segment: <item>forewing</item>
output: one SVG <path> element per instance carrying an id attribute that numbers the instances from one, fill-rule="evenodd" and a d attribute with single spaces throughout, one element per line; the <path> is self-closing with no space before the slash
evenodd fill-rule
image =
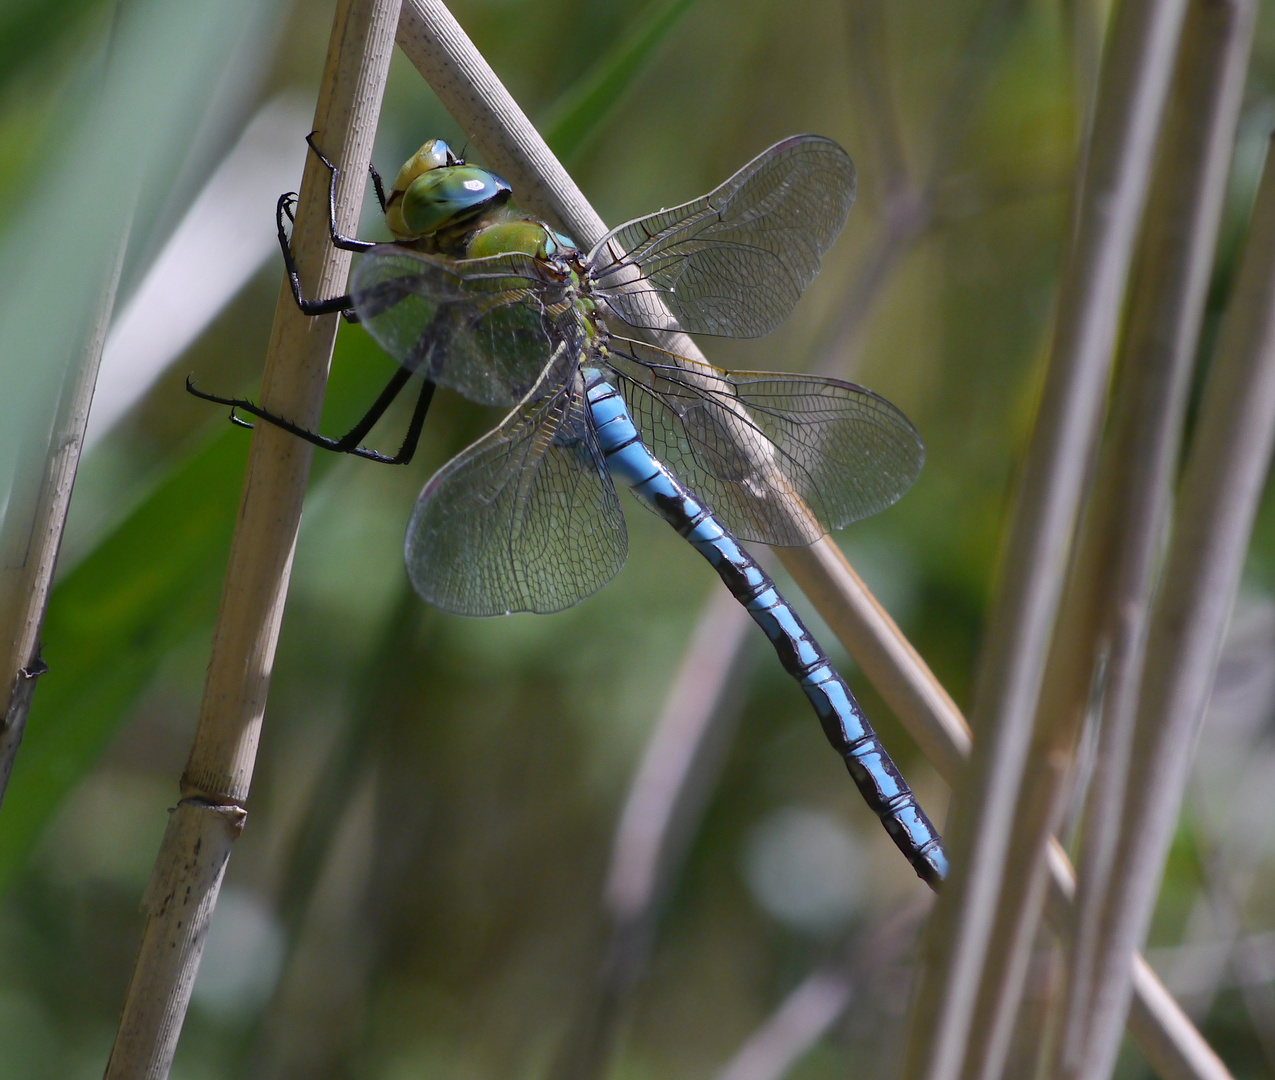
<path id="1" fill-rule="evenodd" d="M 879 512 L 897 500 L 914 482 L 924 461 L 924 448 L 916 430 L 900 410 L 881 397 L 857 385 L 831 378 L 763 372 L 728 372 L 631 341 L 612 339 L 610 361 L 639 432 L 652 451 L 719 515 L 724 525 L 741 538 L 781 546 L 807 545 L 824 533 Z"/>
<path id="2" fill-rule="evenodd" d="M 401 365 L 482 404 L 511 407 L 521 401 L 538 378 L 559 339 L 576 333 L 577 313 L 563 301 L 562 288 L 538 275 L 535 261 L 519 253 L 472 260 L 457 260 L 413 252 L 393 244 L 384 244 L 363 255 L 353 274 L 351 296 L 360 320 L 375 340 Z"/>
<path id="3" fill-rule="evenodd" d="M 524 611 L 547 613 L 567 608 L 605 585 L 623 566 L 627 553 L 627 537 L 622 511 L 576 379 L 547 396 L 532 395 L 495 429 L 449 462 L 425 486 L 408 525 L 405 549 L 408 574 L 422 598 L 444 610 L 469 615 L 493 615 Z"/>
<path id="4" fill-rule="evenodd" d="M 762 336 L 783 321 L 820 268 L 822 256 L 842 229 L 855 195 L 855 169 L 847 153 L 831 139 L 807 135 L 789 138 L 769 148 L 714 191 L 695 201 L 627 222 L 609 233 L 589 254 L 593 292 L 605 298 L 612 311 L 634 327 L 671 330 L 670 315 L 685 332 L 737 337 Z"/>

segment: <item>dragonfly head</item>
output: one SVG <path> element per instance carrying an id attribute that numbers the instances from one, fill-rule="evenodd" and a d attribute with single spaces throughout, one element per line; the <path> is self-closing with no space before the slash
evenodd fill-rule
<path id="1" fill-rule="evenodd" d="M 492 172 L 466 163 L 454 155 L 444 140 L 427 141 L 400 170 L 387 202 L 386 220 L 397 241 L 417 240 L 470 221 L 501 207 L 510 199 L 511 185 Z"/>

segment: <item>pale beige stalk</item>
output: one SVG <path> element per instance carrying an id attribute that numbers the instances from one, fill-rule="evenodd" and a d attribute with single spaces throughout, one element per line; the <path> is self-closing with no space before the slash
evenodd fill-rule
<path id="1" fill-rule="evenodd" d="M 29 469 L 19 464 L 0 531 L 0 636 L 4 648 L 4 667 L 0 669 L 0 796 L 1 805 L 24 732 L 37 678 L 44 668 L 40 655 L 40 637 L 102 354 L 114 306 L 129 230 L 125 225 L 106 271 L 97 307 L 87 333 L 80 362 L 69 369 L 42 461 L 33 461 Z"/>
<path id="2" fill-rule="evenodd" d="M 1127 1030 L 1159 1080 L 1233 1080 L 1232 1075 L 1142 956 L 1134 952 L 1131 973 L 1134 998 L 1127 1020 Z M 1065 945 L 1070 941 L 1074 928 L 1075 877 L 1067 857 L 1056 840 L 1051 840 L 1048 852 L 1050 883 L 1046 903 L 1046 915 L 1053 930 Z"/>
<path id="3" fill-rule="evenodd" d="M 194 745 L 182 781 L 182 798 L 168 825 L 145 898 L 146 927 L 105 1080 L 163 1080 L 169 1071 L 226 861 L 242 826 L 312 452 L 311 446 L 269 424 L 255 430 Z M 355 229 L 399 12 L 399 0 L 342 0 L 338 5 L 314 123 L 319 146 L 343 168 L 338 194 L 338 226 L 348 234 Z M 299 313 L 286 282 L 281 289 L 262 390 L 263 406 L 310 428 L 318 421 L 339 316 L 309 318 Z M 351 256 L 332 248 L 328 235 L 328 172 L 310 155 L 303 181 L 293 242 L 305 289 L 313 296 L 339 295 L 343 291 Z"/>
<path id="4" fill-rule="evenodd" d="M 1090 582 L 1096 602 L 1101 604 L 1101 635 L 1108 650 L 1095 763 L 1086 798 L 1078 875 L 1078 906 L 1063 1015 L 1056 1047 L 1060 1072 L 1083 1057 L 1103 1005 L 1093 996 L 1103 905 L 1112 877 L 1143 664 L 1155 566 L 1162 551 L 1177 473 L 1185 407 L 1210 278 L 1248 64 L 1257 5 L 1254 0 L 1192 0 L 1184 30 L 1178 80 L 1166 128 L 1159 183 L 1153 195 L 1146 227 L 1140 288 L 1135 291 L 1124 361 L 1128 385 L 1117 397 L 1115 431 L 1109 446 L 1111 478 L 1097 489 L 1094 515 L 1109 538 L 1097 538 L 1094 559 L 1110 569 Z M 1089 691 L 1089 678 L 1071 688 L 1079 712 Z"/>
<path id="5" fill-rule="evenodd" d="M 965 1080 L 995 1080 L 1002 1071 L 1039 922 L 1048 876 L 1049 840 L 1061 824 L 1070 796 L 1071 765 L 1100 654 L 1107 650 L 1103 715 L 1104 738 L 1121 713 L 1132 715 L 1130 690 L 1136 690 L 1155 559 L 1161 550 L 1177 465 L 1184 410 L 1212 266 L 1251 42 L 1254 0 L 1191 0 L 1184 27 L 1173 90 L 1143 228 L 1109 435 L 1105 442 L 1049 656 L 1001 894 L 964 1071 Z M 1097 770 L 1089 791 L 1118 792 L 1120 776 L 1103 775 L 1124 756 L 1109 744 L 1099 747 Z M 1084 896 L 1094 872 L 1082 862 L 1080 910 L 1074 957 L 1087 938 Z M 1073 961 L 1071 983 L 1077 1002 L 1087 1001 L 1087 982 Z M 1076 1046 L 1084 1044 L 1083 1025 L 1064 1028 Z"/>
<path id="6" fill-rule="evenodd" d="M 1152 613 L 1119 837 L 1112 863 L 1115 868 L 1103 907 L 1090 1012 L 1093 1021 L 1080 1057 L 1066 1062 L 1059 1075 L 1087 1080 L 1103 1080 L 1113 1067 L 1130 993 L 1129 955 L 1143 942 L 1150 920 L 1199 729 L 1204 716 L 1224 632 L 1236 592 L 1275 437 L 1275 158 L 1269 154 L 1239 275 L 1221 330 L 1184 476 L 1162 588 Z"/>
<path id="7" fill-rule="evenodd" d="M 508 178 L 519 176 L 526 191 L 518 192 L 521 203 L 572 233 L 579 222 L 581 243 L 589 226 L 597 239 L 606 232 L 604 225 L 443 4 L 433 0 L 405 0 L 398 35 L 400 47 L 431 84 L 445 106 L 496 169 Z M 928 667 L 856 576 L 837 545 L 827 536 L 808 548 L 777 549 L 777 554 L 816 608 L 948 782 L 956 783 L 971 746 L 970 733 L 959 711 Z M 1147 980 L 1135 980 L 1143 1006 L 1130 1015 L 1130 1032 L 1166 1080 L 1228 1080 L 1225 1071 L 1190 1071 L 1190 1065 L 1208 1058 L 1208 1045 L 1138 956 Z M 1056 846 L 1051 848 L 1050 922 L 1066 921 L 1074 882 L 1066 856 Z"/>
<path id="8" fill-rule="evenodd" d="M 909 1080 L 955 1080 L 962 1072 L 998 896 L 1006 864 L 1011 829 L 1068 554 L 1102 414 L 1121 301 L 1151 171 L 1156 136 L 1168 90 L 1186 0 L 1123 0 L 1116 14 L 1102 76 L 1072 249 L 1062 271 L 1053 343 L 1035 429 L 1024 467 L 999 582 L 983 645 L 974 701 L 974 754 L 955 795 L 946 838 L 952 870 L 942 890 L 928 940 L 903 1074 Z"/>

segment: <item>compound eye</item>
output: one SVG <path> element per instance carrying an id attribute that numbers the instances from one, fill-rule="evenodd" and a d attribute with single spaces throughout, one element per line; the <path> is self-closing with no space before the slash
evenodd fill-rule
<path id="1" fill-rule="evenodd" d="M 477 215 L 490 206 L 499 206 L 509 198 L 510 186 L 494 174 L 472 166 L 453 166 L 424 173 L 411 182 L 403 196 L 401 212 L 404 225 L 412 236 L 426 236 L 450 225 L 457 224 Z"/>

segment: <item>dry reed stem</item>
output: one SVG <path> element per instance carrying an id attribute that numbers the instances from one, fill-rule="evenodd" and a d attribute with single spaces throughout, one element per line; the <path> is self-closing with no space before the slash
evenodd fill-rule
<path id="1" fill-rule="evenodd" d="M 598 237 L 606 228 L 449 12 L 438 0 L 406 0 L 398 33 L 399 46 L 435 90 L 445 107 L 506 178 L 521 176 L 520 201 L 570 231 L 573 219 L 585 226 L 592 220 Z M 969 728 L 945 690 L 851 569 L 842 551 L 826 536 L 810 548 L 777 549 L 777 553 L 797 583 L 949 784 L 957 782 L 971 747 Z M 1134 968 L 1145 972 L 1145 979 L 1135 978 L 1140 1005 L 1130 1016 L 1130 1031 L 1155 1067 L 1174 1080 L 1227 1080 L 1225 1071 L 1173 1071 L 1176 1062 L 1190 1064 L 1208 1058 L 1208 1045 L 1139 956 L 1134 958 Z M 1074 881 L 1066 855 L 1055 845 L 1051 846 L 1050 916 L 1055 927 L 1068 921 Z"/>
<path id="2" fill-rule="evenodd" d="M 823 588 L 819 578 L 804 573 L 806 558 L 785 560 L 790 573 L 864 673 L 949 785 L 955 786 L 973 744 L 961 714 L 921 658 L 861 582 L 846 593 Z M 1230 1080 L 1230 1075 L 1204 1039 L 1143 958 L 1135 954 L 1132 971 L 1137 1002 L 1128 1020 L 1129 1032 L 1162 1080 Z M 1053 930 L 1065 941 L 1072 935 L 1075 882 L 1070 862 L 1056 840 L 1050 841 L 1047 858 L 1049 880 L 1046 913 Z M 828 574 L 858 578 L 835 543 L 821 544 L 804 549 L 782 549 L 783 555 L 813 555 L 828 562 Z M 938 751 L 931 757 L 926 740 L 933 740 Z"/>
<path id="3" fill-rule="evenodd" d="M 1255 9 L 1254 0 L 1193 0 L 1188 10 L 1172 94 L 1143 229 L 1109 436 L 1104 444 L 1047 665 L 1026 772 L 1016 812 L 1006 874 L 981 985 L 964 1075 L 967 1080 L 993 1080 L 1001 1074 L 1037 929 L 1047 881 L 1049 839 L 1061 825 L 1070 795 L 1071 765 L 1101 650 L 1109 648 L 1104 695 L 1104 735 L 1109 719 L 1129 710 L 1140 667 L 1153 570 L 1167 524 L 1187 393 L 1207 293 L 1241 101 Z M 1118 755 L 1101 747 L 1091 793 L 1101 786 L 1101 771 Z M 1078 942 L 1085 940 L 1085 868 L 1082 863 Z"/>
<path id="4" fill-rule="evenodd" d="M 919 893 L 900 905 L 886 919 L 862 931 L 844 952 L 841 961 L 814 970 L 786 996 L 777 1008 L 757 1027 L 718 1074 L 715 1080 L 780 1080 L 840 1018 L 856 998 L 871 998 L 879 982 L 890 979 L 891 969 L 900 964 L 911 947 L 934 899 L 931 893 Z"/>
<path id="5" fill-rule="evenodd" d="M 1136 1043 L 1159 1080 L 1234 1080 L 1231 1074 L 1144 958 L 1135 952 L 1131 968 L 1134 999 L 1127 1020 L 1127 1031 Z M 1046 916 L 1052 929 L 1065 946 L 1074 932 L 1075 877 L 1068 858 L 1056 840 L 1051 840 L 1048 855 L 1050 886 L 1046 901 Z"/>
<path id="6" fill-rule="evenodd" d="M 1121 299 L 1152 165 L 1156 136 L 1168 90 L 1186 0 L 1125 0 L 1119 5 L 1104 66 L 1073 245 L 1062 274 L 1053 345 L 1037 422 L 1025 464 L 994 605 L 983 645 L 973 713 L 974 755 L 954 799 L 946 836 L 953 869 L 942 891 L 928 939 L 904 1073 L 911 1080 L 953 1080 L 961 1074 L 1008 849 L 1009 838 L 1049 644 L 1058 607 L 1066 561 L 1101 416 Z"/>
<path id="7" fill-rule="evenodd" d="M 0 532 L 0 640 L 4 645 L 5 664 L 0 674 L 0 710 L 0 801 L 1 805 L 24 732 L 37 678 L 45 669 L 40 657 L 40 637 L 101 359 L 113 310 L 129 232 L 126 224 L 105 273 L 98 304 L 88 328 L 80 361 L 68 369 L 42 461 L 32 463 L 29 469 L 19 465 Z M 25 492 L 33 492 L 34 500 L 23 498 Z"/>
<path id="8" fill-rule="evenodd" d="M 1215 670 L 1218 653 L 1236 591 L 1275 436 L 1275 157 L 1268 156 L 1245 252 L 1202 401 L 1200 418 L 1185 472 L 1163 584 L 1152 613 L 1123 813 L 1113 864 L 1117 868 L 1104 901 L 1091 1004 L 1092 1026 L 1080 1057 L 1064 1062 L 1059 1075 L 1095 1080 L 1106 1077 L 1113 1066 L 1131 990 L 1127 958 L 1145 937 Z"/>
<path id="9" fill-rule="evenodd" d="M 782 1080 L 789 1070 L 833 1025 L 853 999 L 854 989 L 846 973 L 835 970 L 815 970 L 790 991 L 778 1008 L 755 1029 L 733 1058 L 717 1075 L 716 1080 Z"/>
<path id="10" fill-rule="evenodd" d="M 269 424 L 255 429 L 194 745 L 182 781 L 182 798 L 170 820 L 144 902 L 148 919 L 105 1080 L 160 1080 L 168 1075 L 226 861 L 241 829 L 313 448 Z M 338 226 L 348 234 L 355 230 L 399 9 L 398 0 L 342 0 L 338 5 L 314 123 L 319 146 L 343 167 L 338 196 Z M 299 313 L 286 282 L 281 287 L 261 394 L 264 406 L 309 427 L 318 421 L 339 317 L 309 318 Z M 328 173 L 311 154 L 307 161 L 292 239 L 303 282 L 312 295 L 335 295 L 343 290 L 351 256 L 332 247 L 328 235 Z"/>
<path id="11" fill-rule="evenodd" d="M 1209 283 L 1243 93 L 1256 11 L 1255 0 L 1194 0 L 1188 11 L 1176 89 L 1167 122 L 1158 183 L 1149 208 L 1140 280 L 1130 312 L 1122 393 L 1116 398 L 1116 424 L 1107 466 L 1112 476 L 1096 490 L 1094 515 L 1110 536 L 1096 539 L 1094 558 L 1110 567 L 1106 578 L 1094 575 L 1094 606 L 1101 604 L 1101 636 L 1108 651 L 1095 767 L 1086 798 L 1078 875 L 1078 905 L 1057 1054 L 1059 1063 L 1081 1058 L 1095 1022 L 1092 987 L 1103 900 L 1115 871 L 1114 859 L 1136 712 L 1156 563 L 1162 552 L 1179 460 L 1183 418 Z M 1078 707 L 1072 724 L 1078 728 L 1092 676 L 1071 689 Z"/>
<path id="12" fill-rule="evenodd" d="M 670 860 L 670 831 L 685 830 L 685 804 L 703 802 L 691 788 L 706 786 L 702 758 L 711 719 L 721 710 L 731 688 L 737 684 L 739 662 L 751 623 L 746 611 L 726 591 L 714 590 L 695 630 L 641 760 L 617 827 L 604 893 L 605 904 L 616 923 L 631 923 L 646 917 L 660 896 Z M 719 742 L 723 733 L 714 731 L 711 735 Z"/>

